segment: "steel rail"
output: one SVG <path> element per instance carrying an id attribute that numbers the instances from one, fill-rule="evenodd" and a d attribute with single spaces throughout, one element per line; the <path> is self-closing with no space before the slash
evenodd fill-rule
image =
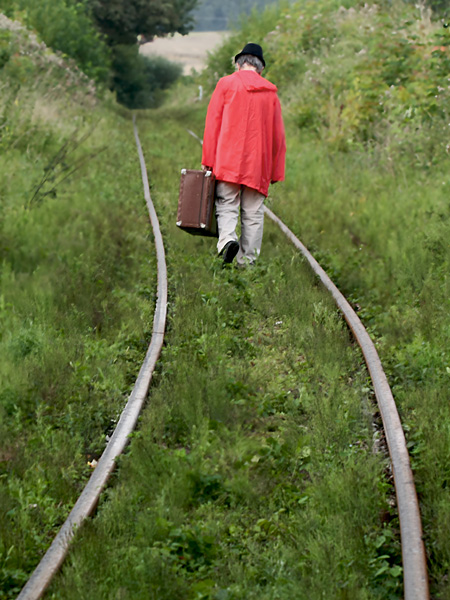
<path id="1" fill-rule="evenodd" d="M 309 251 L 276 214 L 264 205 L 264 212 L 272 220 L 303 255 L 316 275 L 320 278 L 324 286 L 332 295 L 361 349 L 372 380 L 382 420 L 391 459 L 400 523 L 404 588 L 404 600 L 429 600 L 429 593 L 427 565 L 419 505 L 403 429 L 394 399 L 375 346 L 361 321 L 351 306 Z M 203 140 L 187 128 L 188 133 L 194 137 L 203 145 Z"/>
<path id="2" fill-rule="evenodd" d="M 264 206 L 265 214 L 275 223 L 306 259 L 314 272 L 318 276 L 325 287 L 332 295 L 361 349 L 372 380 L 382 419 L 392 464 L 400 524 L 405 600 L 429 600 L 427 568 L 420 513 L 405 437 L 395 402 L 378 354 L 374 344 L 359 318 L 348 302 L 309 251 L 292 232 L 270 209 Z"/>
<path id="3" fill-rule="evenodd" d="M 153 323 L 152 338 L 145 358 L 132 391 L 114 432 L 97 465 L 89 480 L 65 522 L 56 536 L 51 545 L 17 598 L 21 600 L 35 600 L 40 599 L 61 566 L 68 552 L 71 541 L 77 529 L 94 510 L 101 494 L 114 468 L 116 459 L 123 451 L 127 443 L 130 433 L 134 430 L 141 410 L 146 398 L 154 369 L 162 348 L 167 314 L 167 272 L 164 247 L 157 216 L 151 199 L 146 168 L 134 116 L 133 117 L 133 127 L 140 162 L 145 198 L 154 235 L 157 258 L 157 297 Z"/>

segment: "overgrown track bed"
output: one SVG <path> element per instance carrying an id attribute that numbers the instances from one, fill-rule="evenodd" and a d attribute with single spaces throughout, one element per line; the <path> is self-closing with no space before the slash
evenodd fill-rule
<path id="1" fill-rule="evenodd" d="M 362 350 L 373 384 L 375 393 L 383 422 L 384 429 L 391 459 L 397 499 L 401 531 L 404 578 L 404 591 L 406 600 L 416 600 L 429 598 L 427 564 L 419 506 L 404 433 L 394 399 L 375 346 L 359 318 L 351 306 L 308 250 L 284 223 L 265 205 L 265 214 L 275 223 L 306 259 L 314 272 L 334 299 Z M 202 140 L 188 129 L 187 131 L 202 144 Z"/>
<path id="2" fill-rule="evenodd" d="M 266 213 L 293 242 L 306 258 L 327 288 L 332 294 L 339 307 L 344 313 L 346 319 L 363 351 L 373 382 L 382 415 L 391 456 L 396 488 L 402 537 L 402 547 L 404 571 L 404 591 L 406 600 L 426 600 L 428 596 L 428 589 L 425 557 L 421 534 L 420 518 L 404 437 L 389 387 L 382 371 L 376 350 L 355 313 L 308 252 L 279 219 L 267 208 Z M 144 179 L 147 202 L 149 198 L 148 182 Z M 20 595 L 24 598 L 38 598 L 40 595 Z M 206 304 L 215 299 L 206 294 L 205 299 Z M 218 485 L 219 480 L 212 479 L 210 485 Z M 256 464 L 261 460 L 256 454 L 253 459 Z M 136 141 L 140 149 L 140 143 L 135 129 Z M 162 335 L 157 326 L 154 330 L 158 335 Z M 140 150 L 141 166 L 144 160 Z M 100 461 L 97 470 L 102 465 Z"/>
<path id="3" fill-rule="evenodd" d="M 355 312 L 342 294 L 302 243 L 271 210 L 265 207 L 265 212 L 277 225 L 303 255 L 334 299 L 362 350 L 373 384 L 382 419 L 392 464 L 401 530 L 404 577 L 404 592 L 406 600 L 426 600 L 429 596 L 426 558 L 418 500 L 404 434 L 393 396 L 374 344 Z"/>
<path id="4" fill-rule="evenodd" d="M 152 338 L 145 358 L 133 389 L 116 428 L 89 481 L 65 522 L 50 547 L 18 597 L 23 600 L 37 599 L 42 596 L 67 555 L 71 540 L 77 527 L 91 514 L 97 505 L 100 496 L 114 468 L 117 457 L 123 452 L 130 434 L 134 429 L 147 394 L 152 377 L 163 343 L 167 311 L 167 273 L 164 247 L 157 216 L 151 198 L 145 164 L 136 127 L 133 120 L 135 137 L 140 161 L 145 198 L 154 234 L 158 269 L 157 300 L 154 314 Z"/>

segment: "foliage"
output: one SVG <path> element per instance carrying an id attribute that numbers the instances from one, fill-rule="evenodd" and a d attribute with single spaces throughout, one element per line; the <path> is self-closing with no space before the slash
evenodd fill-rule
<path id="1" fill-rule="evenodd" d="M 163 97 L 162 91 L 171 85 L 181 74 L 182 69 L 177 65 L 166 60 L 158 58 L 154 59 L 142 56 L 138 52 L 137 37 L 149 40 L 156 36 L 162 36 L 176 32 L 187 34 L 192 27 L 192 19 L 190 13 L 198 0 L 170 0 L 170 2 L 159 0 L 112 0 L 88 0 L 96 24 L 112 48 L 112 61 L 111 88 L 115 91 L 118 102 L 129 108 L 148 108 L 158 106 Z"/>
<path id="2" fill-rule="evenodd" d="M 113 53 L 113 75 L 112 80 L 113 88 L 116 92 L 118 102 L 132 109 L 144 109 L 158 106 L 163 98 L 163 91 L 171 85 L 181 75 L 182 67 L 161 57 L 148 57 L 139 54 L 137 46 L 115 46 Z"/>
<path id="3" fill-rule="evenodd" d="M 133 108 L 145 108 L 157 106 L 162 97 L 161 91 L 170 85 L 181 73 L 179 66 L 158 60 L 154 61 L 138 56 L 137 35 L 150 39 L 156 35 L 162 36 L 176 32 L 186 34 L 192 27 L 191 11 L 197 0 L 172 0 L 168 2 L 157 2 L 146 0 L 136 0 L 132 3 L 119 0 L 113 2 L 98 0 L 44 0 L 38 3 L 31 0 L 0 0 L 0 8 L 10 16 L 17 16 L 28 26 L 35 30 L 46 45 L 75 60 L 81 70 L 97 81 L 109 84 L 116 93 L 119 102 Z M 0 53 L 0 65 L 7 59 Z"/>
<path id="4" fill-rule="evenodd" d="M 8 31 L 0 29 L 0 69 L 4 67 L 11 57 L 11 46 L 10 48 L 11 33 Z"/>
<path id="5" fill-rule="evenodd" d="M 82 71 L 92 78 L 98 81 L 106 81 L 108 75 L 109 55 L 106 45 L 94 26 L 85 2 L 73 2 L 69 0 L 41 0 L 37 3 L 33 0 L 16 0 L 12 3 L 0 0 L 0 9 L 12 17 L 18 16 L 23 23 L 38 32 L 39 36 L 45 44 L 75 60 Z"/>
<path id="6" fill-rule="evenodd" d="M 433 11 L 434 16 L 448 20 L 450 15 L 449 6 L 447 0 L 428 0 L 423 4 Z M 411 0 L 405 0 L 409 3 L 411 3 Z"/>
<path id="7" fill-rule="evenodd" d="M 7 117 L 5 112 L 16 99 L 15 95 L 22 89 L 26 93 L 31 90 L 35 93 L 40 91 L 45 95 L 49 94 L 48 87 L 50 83 L 54 85 L 56 97 L 62 89 L 73 94 L 74 99 L 84 105 L 93 103 L 96 90 L 95 86 L 77 66 L 73 61 L 52 53 L 45 43 L 38 40 L 37 36 L 26 30 L 19 22 L 10 20 L 0 13 L 0 54 L 2 58 L 0 74 L 4 91 L 0 108 L 0 113 L 4 127 L 0 134 L 1 144 L 7 143 L 10 130 L 5 122 Z"/>
<path id="8" fill-rule="evenodd" d="M 100 30 L 107 37 L 109 44 L 131 45 L 136 44 L 138 36 L 141 35 L 150 40 L 155 36 L 164 36 L 168 34 L 178 32 L 186 35 L 192 28 L 192 17 L 190 13 L 197 3 L 198 0 L 88 0 L 96 22 Z"/>
<path id="9" fill-rule="evenodd" d="M 448 56 L 450 37 L 442 30 L 432 25 L 426 12 L 421 14 L 418 9 L 398 4 L 388 11 L 374 5 L 335 9 L 333 3 L 325 2 L 320 5 L 314 2 L 294 6 L 286 11 L 279 24 L 266 36 L 266 43 L 275 57 L 267 71 L 276 84 L 283 86 L 295 81 L 290 87 L 290 109 L 300 128 L 316 132 L 330 143 L 345 149 L 356 143 L 387 145 L 391 148 L 400 144 L 400 152 L 417 152 L 417 139 L 422 146 L 429 131 L 435 140 L 434 147 L 429 144 L 419 147 L 419 153 L 427 162 L 438 151 L 446 150 L 441 125 L 434 127 L 435 119 L 448 119 Z M 403 134 L 410 131 L 410 142 Z"/>

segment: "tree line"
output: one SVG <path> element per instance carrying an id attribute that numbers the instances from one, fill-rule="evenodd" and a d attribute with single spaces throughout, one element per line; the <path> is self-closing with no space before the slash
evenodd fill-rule
<path id="1" fill-rule="evenodd" d="M 82 71 L 95 80 L 108 86 L 115 91 L 118 101 L 131 108 L 144 108 L 155 106 L 160 102 L 163 90 L 171 84 L 181 73 L 181 67 L 160 57 L 144 57 L 139 54 L 138 39 L 147 40 L 176 33 L 185 34 L 194 29 L 199 31 L 228 29 L 241 18 L 253 10 L 260 11 L 277 0 L 38 0 L 0 0 L 0 11 L 12 18 L 17 18 L 36 31 L 47 45 L 74 59 Z M 429 6 L 435 11 L 435 15 L 449 18 L 448 5 L 449 0 L 428 0 Z"/>

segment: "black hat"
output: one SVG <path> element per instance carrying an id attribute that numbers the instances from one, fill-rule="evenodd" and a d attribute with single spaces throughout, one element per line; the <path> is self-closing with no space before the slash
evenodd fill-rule
<path id="1" fill-rule="evenodd" d="M 247 54 L 255 56 L 260 59 L 263 64 L 264 68 L 265 66 L 265 62 L 263 56 L 263 51 L 260 45 L 253 43 L 247 43 L 241 52 L 235 56 L 235 63 L 239 57 L 243 55 Z"/>

